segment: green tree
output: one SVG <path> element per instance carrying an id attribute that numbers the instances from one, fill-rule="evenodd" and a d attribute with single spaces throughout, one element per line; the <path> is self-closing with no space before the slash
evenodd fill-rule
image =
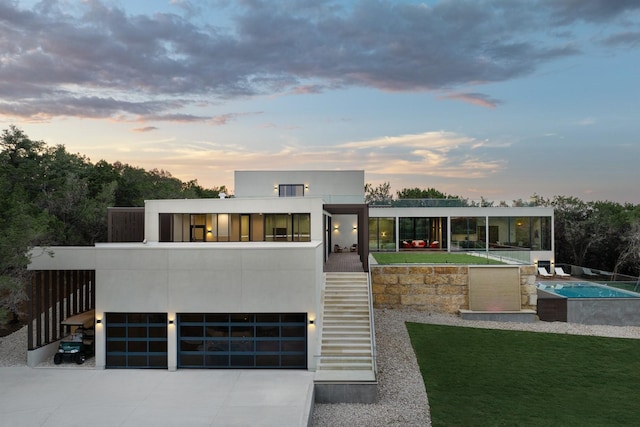
<path id="1" fill-rule="evenodd" d="M 385 182 L 374 187 L 372 184 L 368 183 L 365 184 L 365 203 L 382 203 L 384 204 L 392 202 L 392 196 L 390 190 L 390 182 Z"/>
<path id="2" fill-rule="evenodd" d="M 189 198 L 218 198 L 222 194 L 229 195 L 226 186 L 216 187 L 209 189 L 204 188 L 198 184 L 198 180 L 192 180 L 182 184 L 183 185 L 182 189 L 184 197 Z"/>
<path id="3" fill-rule="evenodd" d="M 26 297 L 25 287 L 29 279 L 27 268 L 31 249 L 35 246 L 66 245 L 90 245 L 107 239 L 107 206 L 143 206 L 146 199 L 153 199 L 217 197 L 220 191 L 227 192 L 225 187 L 206 189 L 200 186 L 196 180 L 185 183 L 174 177 L 167 171 L 155 169 L 150 171 L 117 162 L 112 164 L 102 160 L 94 165 L 83 155 L 69 153 L 63 145 L 48 147 L 44 142 L 31 140 L 23 131 L 12 125 L 0 135 L 0 233 L 2 237 L 0 244 L 0 322 L 15 318 L 18 314 L 20 305 Z M 48 256 L 44 250 L 40 256 Z"/>
<path id="4" fill-rule="evenodd" d="M 588 253 L 606 239 L 606 233 L 608 225 L 604 217 L 593 202 L 585 202 L 575 197 L 555 196 L 550 204 L 554 207 L 555 227 L 555 245 L 557 259 L 563 262 L 579 265 L 584 265 Z"/>
<path id="5" fill-rule="evenodd" d="M 398 199 L 459 199 L 459 197 L 447 194 L 439 191 L 433 188 L 421 189 L 416 187 L 414 188 L 405 188 L 400 191 L 396 192 Z"/>
<path id="6" fill-rule="evenodd" d="M 49 237 L 48 228 L 52 218 L 49 214 L 38 207 L 33 201 L 39 196 L 42 180 L 39 168 L 43 157 L 44 143 L 28 139 L 22 131 L 13 126 L 3 132 L 0 141 L 0 213 L 0 235 L 2 239 L 0 243 L 0 323 L 3 324 L 18 317 L 20 305 L 27 297 L 24 289 L 30 278 L 26 268 L 29 262 L 29 251 L 33 246 L 47 242 Z"/>
<path id="7" fill-rule="evenodd" d="M 640 221 L 636 220 L 630 227 L 629 231 L 622 236 L 622 248 L 615 263 L 613 270 L 614 274 L 620 272 L 636 276 L 640 275 Z"/>

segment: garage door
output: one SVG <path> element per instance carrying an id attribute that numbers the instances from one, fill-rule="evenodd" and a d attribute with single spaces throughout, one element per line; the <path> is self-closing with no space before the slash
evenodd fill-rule
<path id="1" fill-rule="evenodd" d="M 203 313 L 183 313 L 178 315 L 178 368 L 250 368 L 307 369 L 307 313 L 229 314 Z"/>
<path id="2" fill-rule="evenodd" d="M 106 313 L 106 368 L 167 368 L 167 313 Z"/>

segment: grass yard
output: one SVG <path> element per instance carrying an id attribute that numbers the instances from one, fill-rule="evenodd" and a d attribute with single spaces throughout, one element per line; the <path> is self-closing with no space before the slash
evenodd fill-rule
<path id="1" fill-rule="evenodd" d="M 640 407 L 636 402 L 640 373 L 640 340 L 470 328 L 426 324 L 406 323 L 426 387 L 429 400 L 433 426 L 591 426 L 636 425 L 640 424 Z"/>
<path id="2" fill-rule="evenodd" d="M 474 265 L 483 264 L 500 265 L 504 264 L 503 262 L 487 258 L 461 253 L 433 252 L 395 252 L 391 253 L 371 253 L 379 264 L 423 263 L 426 264 L 457 264 Z"/>

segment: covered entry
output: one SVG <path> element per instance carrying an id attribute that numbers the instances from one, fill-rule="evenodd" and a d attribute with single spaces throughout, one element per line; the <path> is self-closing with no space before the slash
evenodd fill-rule
<path id="1" fill-rule="evenodd" d="M 250 368 L 307 369 L 307 313 L 222 314 L 216 313 L 182 313 L 177 315 L 178 323 L 178 368 Z"/>
<path id="2" fill-rule="evenodd" d="M 367 272 L 369 267 L 368 262 L 369 249 L 368 244 L 368 229 L 369 225 L 368 204 L 325 204 L 323 207 L 326 212 L 332 215 L 357 215 L 357 225 L 354 230 L 357 232 L 357 253 L 364 271 Z M 327 261 L 330 251 L 333 246 L 332 239 L 332 234 L 333 228 L 331 224 L 331 218 L 324 218 L 329 222 L 324 224 L 325 232 L 325 236 L 324 240 L 325 246 L 325 262 Z"/>

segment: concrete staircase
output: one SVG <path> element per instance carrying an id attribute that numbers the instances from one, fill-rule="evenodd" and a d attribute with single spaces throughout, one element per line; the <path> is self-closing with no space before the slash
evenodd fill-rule
<path id="1" fill-rule="evenodd" d="M 370 293 L 367 273 L 325 273 L 325 285 L 323 293 L 323 309 L 320 352 L 315 378 L 317 402 L 350 402 L 371 403 L 372 395 L 375 402 L 376 374 L 372 322 L 372 313 L 370 313 Z"/>

